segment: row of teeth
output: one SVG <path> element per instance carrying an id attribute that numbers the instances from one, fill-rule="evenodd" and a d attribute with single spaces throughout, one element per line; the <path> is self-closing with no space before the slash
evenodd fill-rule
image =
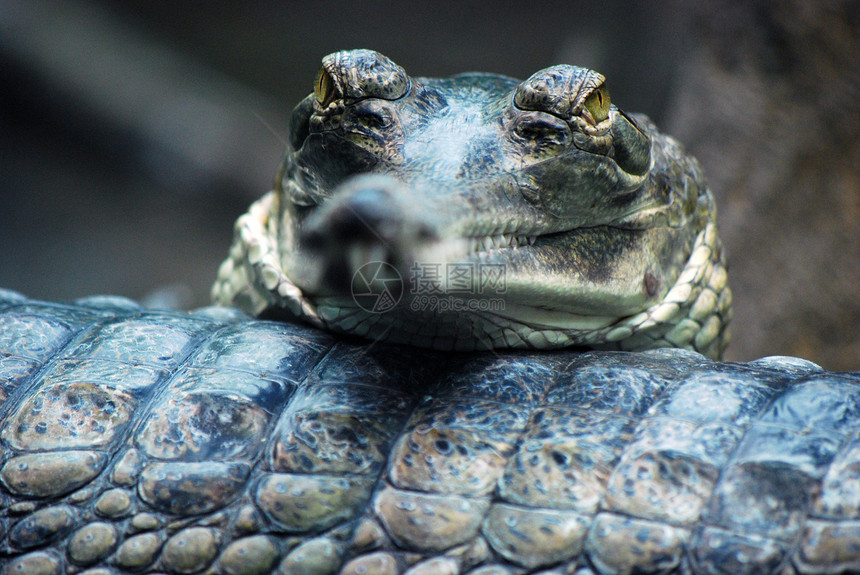
<path id="1" fill-rule="evenodd" d="M 520 247 L 534 244 L 538 236 L 532 235 L 527 236 L 511 234 L 501 234 L 499 235 L 469 238 L 471 251 L 476 252 L 487 251 L 495 249 L 503 249 Z"/>

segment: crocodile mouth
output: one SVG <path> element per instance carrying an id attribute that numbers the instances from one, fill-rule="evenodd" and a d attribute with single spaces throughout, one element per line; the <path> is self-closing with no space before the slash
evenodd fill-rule
<path id="1" fill-rule="evenodd" d="M 302 250 L 296 236 L 309 231 L 284 205 L 273 192 L 254 204 L 237 222 L 237 247 L 221 269 L 213 293 L 214 301 L 239 304 L 255 313 L 265 312 L 300 318 L 318 327 L 361 336 L 442 349 L 482 349 L 504 347 L 556 348 L 572 345 L 613 344 L 617 338 L 662 325 L 677 312 L 695 285 L 706 284 L 714 294 L 728 293 L 721 261 L 715 225 L 709 224 L 702 230 L 681 228 L 625 229 L 609 225 L 539 230 L 541 221 L 528 228 L 497 233 L 502 226 L 486 226 L 488 233 L 446 233 L 438 228 L 391 224 L 390 218 L 373 221 L 339 221 L 354 210 L 333 209 L 344 197 L 322 210 L 322 236 L 328 240 L 317 253 Z M 326 270 L 341 271 L 335 275 L 349 280 L 371 260 L 396 264 L 398 292 L 390 292 L 391 278 L 373 284 L 369 295 L 396 295 L 384 310 L 368 309 L 351 289 L 318 289 L 322 284 L 304 281 L 301 266 L 293 267 L 295 261 L 306 263 L 317 279 L 326 279 Z M 675 247 L 679 242 L 694 243 L 689 263 Z M 412 209 L 408 214 L 418 214 L 426 224 L 433 211 Z M 366 223 L 375 224 L 374 233 L 361 235 Z M 395 203 L 369 203 L 397 208 Z M 351 208 L 368 207 L 360 201 Z M 652 339 L 645 338 L 642 345 L 648 347 Z M 731 303 L 727 294 L 723 308 Z"/>
<path id="2" fill-rule="evenodd" d="M 366 321 L 390 325 L 392 330 L 404 331 L 403 322 L 427 320 L 440 326 L 457 324 L 456 333 L 470 333 L 478 325 L 494 332 L 506 330 L 594 331 L 655 304 L 669 289 L 682 262 L 673 260 L 661 269 L 664 243 L 674 250 L 673 231 L 622 225 L 629 216 L 644 213 L 641 202 L 610 214 L 585 212 L 568 218 L 548 217 L 523 204 L 493 213 L 488 199 L 510 194 L 509 188 L 482 186 L 469 193 L 407 182 L 383 173 L 360 174 L 340 183 L 325 202 L 306 212 L 287 211 L 279 220 L 283 270 L 301 298 L 299 302 L 331 325 L 367 311 Z M 388 298 L 399 303 L 380 318 L 363 308 L 355 296 L 385 294 L 395 278 L 402 296 Z M 430 297 L 442 300 L 451 308 L 426 313 L 421 302 Z M 492 303 L 497 307 L 484 309 L 480 305 Z M 392 277 L 375 275 L 382 270 Z"/>
<path id="3" fill-rule="evenodd" d="M 468 253 L 475 254 L 480 254 L 498 250 L 515 249 L 528 246 L 533 246 L 540 235 L 534 234 L 512 234 L 500 234 L 465 238 Z"/>

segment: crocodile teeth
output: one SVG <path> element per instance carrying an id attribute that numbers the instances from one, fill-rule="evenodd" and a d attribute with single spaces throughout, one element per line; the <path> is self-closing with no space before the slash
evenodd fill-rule
<path id="1" fill-rule="evenodd" d="M 537 236 L 533 235 L 501 234 L 497 235 L 468 238 L 471 251 L 476 252 L 484 252 L 499 249 L 506 249 L 534 245 Z"/>

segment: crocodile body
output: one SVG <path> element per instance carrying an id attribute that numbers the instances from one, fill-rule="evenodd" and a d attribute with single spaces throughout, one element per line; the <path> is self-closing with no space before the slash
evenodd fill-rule
<path id="1" fill-rule="evenodd" d="M 212 291 L 216 303 L 304 321 L 303 325 L 256 319 L 228 306 L 185 313 L 150 311 L 120 297 L 93 297 L 70 304 L 45 303 L 0 290 L 0 562 L 3 575 L 72 573 L 481 575 L 635 573 L 835 573 L 860 569 L 860 374 L 834 374 L 797 358 L 768 358 L 745 364 L 715 363 L 727 343 L 731 301 L 712 199 L 697 162 L 642 116 L 628 116 L 611 104 L 602 75 L 575 66 L 553 66 L 524 80 L 474 73 L 446 79 L 414 78 L 378 52 L 358 50 L 327 55 L 313 91 L 293 112 L 289 148 L 275 188 L 237 222 L 235 242 Z M 408 273 L 426 267 L 504 270 L 492 283 L 432 275 L 432 295 L 447 298 L 450 309 L 420 307 L 423 278 Z M 484 310 L 488 287 L 498 288 L 502 307 Z M 366 274 L 366 265 L 388 266 L 393 275 Z M 373 338 L 371 345 L 328 332 Z M 594 346 L 604 351 L 561 350 L 571 346 Z M 367 309 L 366 296 L 388 296 Z M 395 278 L 407 297 L 392 297 Z M 450 349 L 505 352 L 459 354 Z M 368 290 L 356 294 L 357 276 Z"/>
<path id="2" fill-rule="evenodd" d="M 718 363 L 694 352 L 667 349 L 644 352 L 568 351 L 464 355 L 344 341 L 309 327 L 253 319 L 233 309 L 209 308 L 186 314 L 148 311 L 123 298 L 96 297 L 66 305 L 29 300 L 12 292 L 0 292 L 0 503 L 0 561 L 7 573 L 126 573 L 507 574 L 530 573 L 832 573 L 860 569 L 860 374 L 832 374 L 798 358 L 770 358 L 744 364 Z"/>

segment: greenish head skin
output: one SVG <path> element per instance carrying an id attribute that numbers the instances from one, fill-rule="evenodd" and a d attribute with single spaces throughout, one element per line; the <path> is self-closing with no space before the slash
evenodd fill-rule
<path id="1" fill-rule="evenodd" d="M 603 75 L 567 64 L 544 69 L 522 82 L 505 76 L 472 73 L 439 79 L 411 77 L 388 58 L 370 50 L 353 50 L 326 56 L 312 93 L 293 110 L 288 151 L 274 189 L 236 223 L 236 240 L 212 293 L 216 302 L 242 306 L 255 313 L 288 314 L 334 331 L 440 349 L 553 348 L 578 345 L 622 350 L 669 346 L 690 348 L 717 358 L 726 345 L 731 298 L 715 223 L 715 209 L 698 164 L 673 139 L 659 133 L 645 116 L 630 117 L 610 103 Z"/>

